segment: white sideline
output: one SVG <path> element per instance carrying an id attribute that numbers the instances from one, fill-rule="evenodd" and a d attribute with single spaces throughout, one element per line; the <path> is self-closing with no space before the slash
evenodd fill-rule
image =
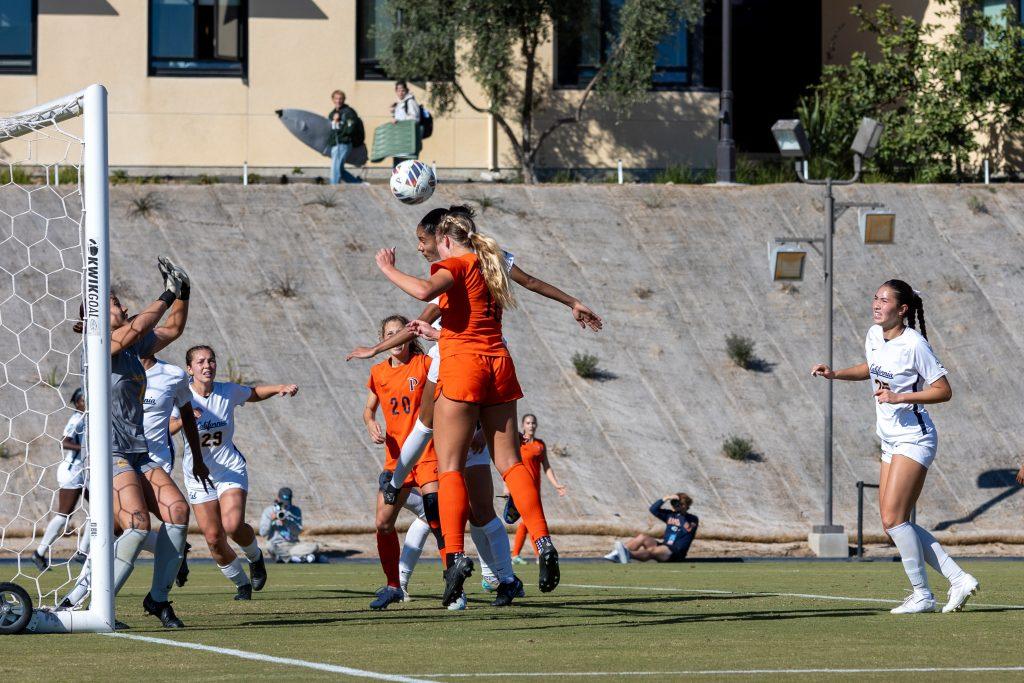
<path id="1" fill-rule="evenodd" d="M 387 681 L 407 683 L 433 683 L 422 679 L 399 675 L 374 672 L 342 666 L 274 656 L 234 649 L 211 646 L 168 639 L 121 633 L 106 633 L 105 636 L 208 652 L 236 657 L 244 659 L 288 666 L 299 667 L 356 677 Z"/>
<path id="2" fill-rule="evenodd" d="M 911 667 L 889 668 L 837 668 L 718 670 L 641 671 L 595 672 L 498 672 L 474 673 L 420 674 L 428 678 L 539 677 L 577 677 L 640 676 L 713 676 L 843 674 L 896 673 L 958 673 L 981 672 L 1024 672 L 1024 666 L 979 666 L 977 667 Z"/>
<path id="3" fill-rule="evenodd" d="M 820 600 L 881 603 L 888 604 L 901 604 L 901 600 L 875 598 L 796 593 L 774 592 L 741 592 L 725 590 L 705 589 L 691 589 L 643 586 L 600 585 L 594 584 L 575 584 L 561 583 L 562 587 L 622 590 L 630 590 L 660 592 L 763 597 L 791 597 Z M 1024 605 L 1015 605 L 980 603 L 972 601 L 968 604 L 977 607 L 983 607 L 1018 610 L 1024 610 Z"/>

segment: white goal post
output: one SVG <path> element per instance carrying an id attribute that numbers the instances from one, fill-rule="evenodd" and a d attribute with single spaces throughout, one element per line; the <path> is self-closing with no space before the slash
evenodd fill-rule
<path id="1" fill-rule="evenodd" d="M 23 630 L 42 633 L 112 631 L 114 626 L 112 475 L 110 414 L 109 233 L 108 201 L 107 90 L 97 83 L 81 91 L 0 120 L 0 630 L 21 626 L 26 609 L 20 598 L 24 592 L 31 597 L 31 617 Z M 73 511 L 60 516 L 55 544 L 63 537 L 88 535 L 91 594 L 87 609 L 54 609 L 77 579 L 78 569 L 72 561 L 37 552 L 44 527 L 55 518 L 60 491 L 56 472 L 73 457 L 61 454 L 62 429 L 74 413 L 69 396 L 80 384 L 85 391 L 87 419 L 83 448 L 88 484 L 88 514 L 80 497 Z M 72 332 L 81 305 L 84 312 L 82 335 Z"/>

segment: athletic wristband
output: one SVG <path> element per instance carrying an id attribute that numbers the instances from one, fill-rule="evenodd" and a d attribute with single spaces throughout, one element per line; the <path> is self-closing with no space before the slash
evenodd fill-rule
<path id="1" fill-rule="evenodd" d="M 190 294 L 190 285 L 183 284 L 181 287 L 181 291 L 178 299 L 182 301 L 188 301 Z"/>
<path id="2" fill-rule="evenodd" d="M 173 292 L 169 290 L 165 290 L 157 299 L 164 302 L 167 307 L 171 307 L 176 299 L 177 298 Z"/>

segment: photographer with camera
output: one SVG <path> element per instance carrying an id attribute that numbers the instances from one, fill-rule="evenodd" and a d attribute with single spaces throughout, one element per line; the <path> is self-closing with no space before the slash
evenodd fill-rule
<path id="1" fill-rule="evenodd" d="M 692 498 L 684 493 L 675 493 L 654 501 L 649 512 L 667 524 L 662 540 L 658 540 L 651 536 L 643 533 L 624 542 L 616 541 L 613 550 L 603 557 L 610 561 L 626 564 L 632 559 L 640 561 L 679 562 L 684 560 L 695 537 L 699 521 L 697 516 L 687 513 L 692 504 Z"/>
<path id="2" fill-rule="evenodd" d="M 291 562 L 314 562 L 318 560 L 319 546 L 313 542 L 300 542 L 299 537 L 302 530 L 302 513 L 299 507 L 292 505 L 292 492 L 290 488 L 284 487 L 279 490 L 275 503 L 266 507 L 262 514 L 259 527 L 259 534 L 267 539 L 266 551 L 277 563 Z"/>

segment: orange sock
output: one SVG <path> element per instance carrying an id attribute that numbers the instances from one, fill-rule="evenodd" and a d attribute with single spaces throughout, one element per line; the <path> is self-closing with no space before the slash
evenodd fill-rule
<path id="1" fill-rule="evenodd" d="M 438 495 L 439 501 L 441 527 L 444 540 L 444 552 L 448 554 L 460 553 L 464 552 L 464 536 L 469 510 L 469 501 L 463 473 L 459 471 L 448 471 L 440 474 Z"/>
<path id="2" fill-rule="evenodd" d="M 515 504 L 522 517 L 523 523 L 535 542 L 541 538 L 550 535 L 548 529 L 538 488 L 524 465 L 520 462 L 514 465 L 503 474 L 503 478 L 509 490 Z"/>
<path id="3" fill-rule="evenodd" d="M 512 551 L 512 556 L 519 556 L 524 545 L 527 535 L 527 529 L 525 523 L 521 523 L 517 528 Z"/>
<path id="4" fill-rule="evenodd" d="M 386 535 L 378 531 L 376 535 L 377 544 L 380 561 L 386 577 L 388 586 L 396 588 L 400 587 L 400 580 L 399 563 L 401 551 L 397 532 L 392 531 Z"/>

